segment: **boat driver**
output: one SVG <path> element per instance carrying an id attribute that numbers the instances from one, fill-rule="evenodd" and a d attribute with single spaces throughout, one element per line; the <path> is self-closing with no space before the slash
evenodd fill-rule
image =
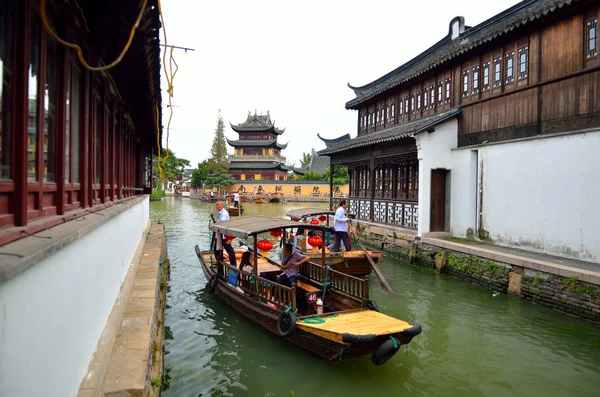
<path id="1" fill-rule="evenodd" d="M 236 267 L 237 262 L 236 261 L 235 252 L 231 244 L 227 244 L 227 239 L 221 234 L 217 234 L 216 242 L 215 247 L 215 256 L 218 261 L 223 261 L 223 248 L 228 253 L 229 257 L 230 265 Z M 218 218 L 217 223 L 231 220 L 223 202 L 218 200 L 215 205 L 218 212 Z"/>
<path id="2" fill-rule="evenodd" d="M 297 283 L 299 268 L 301 264 L 310 260 L 310 257 L 306 255 L 302 255 L 298 252 L 293 250 L 293 244 L 287 242 L 283 249 L 282 264 L 281 268 L 283 272 L 276 280 L 277 283 L 291 287 Z"/>
<path id="3" fill-rule="evenodd" d="M 334 244 L 331 251 L 336 252 L 340 251 L 342 241 L 347 252 L 352 249 L 350 241 L 348 234 L 348 222 L 351 220 L 346 216 L 347 200 L 341 200 L 335 214 L 334 220 L 335 240 Z"/>

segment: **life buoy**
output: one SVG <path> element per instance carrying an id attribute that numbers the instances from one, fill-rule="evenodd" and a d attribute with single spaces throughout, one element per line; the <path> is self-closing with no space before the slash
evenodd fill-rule
<path id="1" fill-rule="evenodd" d="M 208 287 L 210 292 L 213 293 L 215 292 L 216 287 L 218 283 L 218 277 L 216 274 L 212 276 L 208 283 Z"/>
<path id="2" fill-rule="evenodd" d="M 393 339 L 389 339 L 382 343 L 372 356 L 372 362 L 376 365 L 381 365 L 385 363 L 396 354 L 399 349 L 401 345 L 397 340 Z"/>
<path id="3" fill-rule="evenodd" d="M 289 336 L 296 328 L 296 318 L 294 314 L 288 311 L 285 311 L 278 317 L 276 327 L 277 325 L 277 332 L 280 336 L 285 337 Z"/>

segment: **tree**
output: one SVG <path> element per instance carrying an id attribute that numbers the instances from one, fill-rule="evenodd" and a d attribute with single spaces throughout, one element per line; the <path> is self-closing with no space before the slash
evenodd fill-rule
<path id="1" fill-rule="evenodd" d="M 158 156 L 153 156 L 153 165 L 154 183 L 156 186 L 159 182 L 174 181 L 179 181 L 182 177 L 186 166 L 190 167 L 190 161 L 186 159 L 176 157 L 172 150 L 162 148 L 160 162 Z"/>
<path id="2" fill-rule="evenodd" d="M 219 190 L 228 186 L 235 184 L 235 178 L 227 173 L 227 170 L 218 168 L 218 169 L 208 171 L 205 183 L 205 187 L 211 189 L 215 187 L 219 189 Z"/>
<path id="3" fill-rule="evenodd" d="M 311 152 L 302 154 L 302 158 L 300 161 L 302 169 L 303 168 L 308 168 L 310 165 L 312 158 L 312 150 Z"/>
<path id="4" fill-rule="evenodd" d="M 314 171 L 307 171 L 302 175 L 295 178 L 295 180 L 316 181 L 325 181 L 325 175 L 319 173 Z"/>
<path id="5" fill-rule="evenodd" d="M 202 186 L 205 182 L 207 178 L 208 174 L 208 161 L 204 160 L 202 163 L 198 163 L 197 168 L 192 171 L 191 182 L 192 187 L 198 187 Z"/>
<path id="6" fill-rule="evenodd" d="M 338 166 L 334 168 L 333 181 L 333 185 L 338 186 L 345 185 L 349 183 L 349 176 L 347 167 L 342 166 Z M 325 174 L 325 178 L 328 182 L 330 178 L 330 168 L 327 168 Z"/>
<path id="7" fill-rule="evenodd" d="M 223 119 L 219 110 L 218 120 L 210 152 L 211 156 L 208 161 L 208 165 L 210 170 L 214 170 L 219 169 L 228 170 L 228 161 L 227 148 L 225 139 L 224 130 L 225 129 Z"/>

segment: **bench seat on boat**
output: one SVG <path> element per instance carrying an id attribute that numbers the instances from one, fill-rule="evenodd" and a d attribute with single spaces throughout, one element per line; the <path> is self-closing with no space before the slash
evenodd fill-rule
<path id="1" fill-rule="evenodd" d="M 296 284 L 296 287 L 301 289 L 309 293 L 317 292 L 321 291 L 321 289 L 317 287 L 311 285 L 302 281 L 298 280 Z"/>

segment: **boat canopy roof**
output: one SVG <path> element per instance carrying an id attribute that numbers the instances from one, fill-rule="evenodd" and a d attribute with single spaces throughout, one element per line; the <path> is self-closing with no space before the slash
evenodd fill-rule
<path id="1" fill-rule="evenodd" d="M 321 208 L 303 208 L 289 211 L 286 215 L 293 218 L 301 218 L 318 215 L 335 215 L 335 211 L 332 211 Z"/>
<path id="2" fill-rule="evenodd" d="M 296 228 L 300 226 L 305 229 L 312 229 L 324 231 L 331 231 L 331 228 L 316 225 L 304 224 L 280 218 L 258 216 L 246 216 L 230 220 L 210 225 L 209 229 L 215 232 L 232 236 L 239 238 L 245 239 L 252 235 L 279 229 Z"/>

